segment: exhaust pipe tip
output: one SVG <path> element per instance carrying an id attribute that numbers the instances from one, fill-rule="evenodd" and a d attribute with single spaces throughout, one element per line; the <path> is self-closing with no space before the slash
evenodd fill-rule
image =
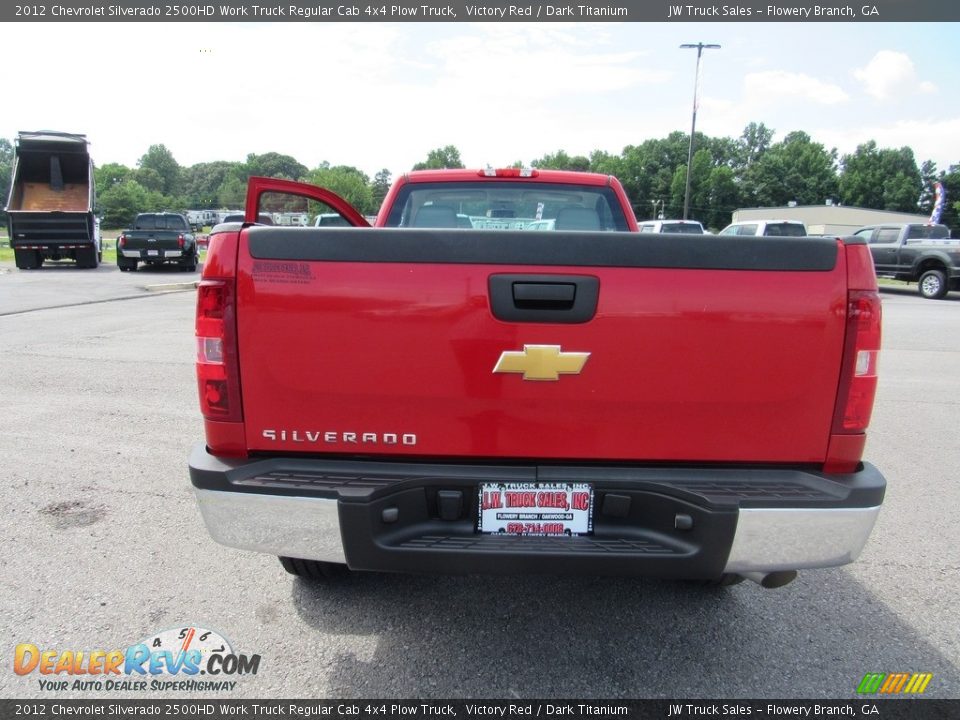
<path id="1" fill-rule="evenodd" d="M 797 576 L 797 571 L 793 570 L 784 570 L 786 571 L 762 572 L 746 572 L 740 573 L 746 578 L 758 584 L 765 589 L 773 589 L 782 587 L 792 582 Z"/>

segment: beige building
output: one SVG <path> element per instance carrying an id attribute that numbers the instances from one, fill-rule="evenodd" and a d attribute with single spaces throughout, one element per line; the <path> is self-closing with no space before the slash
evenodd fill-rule
<path id="1" fill-rule="evenodd" d="M 926 223 L 930 216 L 827 204 L 823 205 L 759 208 L 742 208 L 733 212 L 732 222 L 759 220 L 796 220 L 805 223 L 809 235 L 849 235 L 861 227 L 886 223 Z"/>

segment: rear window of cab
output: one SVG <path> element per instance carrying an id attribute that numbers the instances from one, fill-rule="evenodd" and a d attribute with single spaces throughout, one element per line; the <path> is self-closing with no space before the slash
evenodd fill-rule
<path id="1" fill-rule="evenodd" d="M 386 227 L 441 228 L 457 228 L 487 230 L 547 230 L 628 231 L 628 223 L 615 193 L 611 188 L 603 186 L 546 183 L 520 182 L 462 182 L 408 183 L 398 192 L 386 221 Z"/>

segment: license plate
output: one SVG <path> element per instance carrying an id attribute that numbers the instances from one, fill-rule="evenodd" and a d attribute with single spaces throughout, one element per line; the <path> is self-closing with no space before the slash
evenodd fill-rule
<path id="1" fill-rule="evenodd" d="M 157 250 L 148 250 L 147 253 L 148 256 L 157 256 L 159 255 L 159 251 Z"/>
<path id="2" fill-rule="evenodd" d="M 589 483 L 484 483 L 479 486 L 479 498 L 478 531 L 482 533 L 492 533 L 541 536 L 584 535 L 592 532 L 593 488 Z"/>

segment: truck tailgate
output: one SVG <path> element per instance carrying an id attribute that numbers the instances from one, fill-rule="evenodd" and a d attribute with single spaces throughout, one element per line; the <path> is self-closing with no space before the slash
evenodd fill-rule
<path id="1" fill-rule="evenodd" d="M 143 230 L 127 231 L 123 233 L 125 239 L 123 247 L 127 250 L 176 249 L 180 248 L 179 240 L 183 232 L 164 230 L 151 231 Z"/>
<path id="2" fill-rule="evenodd" d="M 241 233 L 237 271 L 237 327 L 247 448 L 261 452 L 633 461 L 822 463 L 826 455 L 843 350 L 847 288 L 844 256 L 834 239 L 648 236 L 626 233 L 544 233 L 413 230 L 247 228 Z M 491 276 L 537 285 L 552 278 L 595 278 L 600 282 L 595 311 L 588 319 L 541 321 L 498 319 L 491 311 Z M 519 371 L 493 372 L 505 352 L 524 369 L 526 345 L 556 348 L 547 365 L 560 370 L 555 379 L 527 380 Z M 579 370 L 558 360 L 569 353 L 590 353 Z"/>

